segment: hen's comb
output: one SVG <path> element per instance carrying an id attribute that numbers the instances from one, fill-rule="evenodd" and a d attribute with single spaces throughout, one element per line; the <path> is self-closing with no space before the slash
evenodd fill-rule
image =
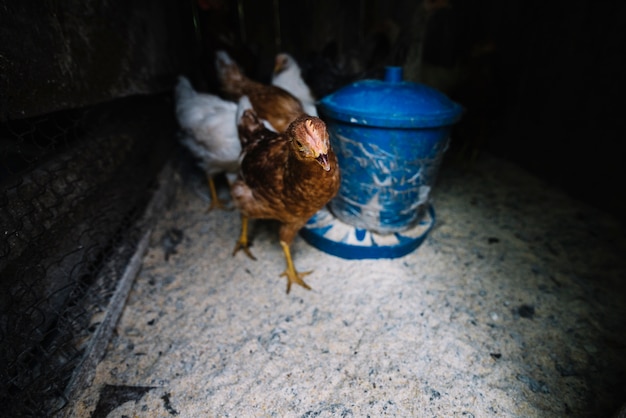
<path id="1" fill-rule="evenodd" d="M 307 119 L 304 123 L 304 127 L 307 135 L 307 142 L 309 142 L 311 149 L 317 153 L 322 154 L 326 154 L 328 150 L 327 144 L 325 140 L 324 129 L 324 125 L 322 121 L 318 119 L 316 120 L 311 119 Z"/>

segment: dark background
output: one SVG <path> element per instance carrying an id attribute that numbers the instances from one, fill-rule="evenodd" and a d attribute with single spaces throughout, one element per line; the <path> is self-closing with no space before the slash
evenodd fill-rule
<path id="1" fill-rule="evenodd" d="M 468 109 L 462 122 L 456 129 L 451 153 L 469 164 L 485 150 L 516 162 L 576 197 L 624 219 L 626 188 L 620 184 L 625 177 L 623 142 L 625 127 L 622 102 L 626 81 L 626 2 L 577 0 L 562 2 L 471 0 L 395 0 L 305 0 L 301 1 L 259 0 L 98 1 L 94 0 L 42 1 L 0 1 L 0 123 L 66 109 L 84 107 L 118 98 L 170 91 L 178 73 L 187 73 L 198 88 L 215 91 L 211 53 L 218 48 L 228 49 L 252 77 L 267 81 L 275 52 L 290 51 L 300 62 L 305 77 L 319 98 L 356 78 L 377 77 L 384 65 L 404 65 L 406 79 L 425 82 L 444 91 Z"/>

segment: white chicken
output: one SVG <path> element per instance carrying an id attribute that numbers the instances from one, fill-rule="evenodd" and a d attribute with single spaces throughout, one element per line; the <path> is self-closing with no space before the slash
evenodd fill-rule
<path id="1" fill-rule="evenodd" d="M 237 173 L 239 166 L 239 159 L 241 148 L 237 127 L 237 104 L 223 99 L 215 95 L 195 91 L 186 76 L 180 76 L 175 90 L 176 110 L 177 119 L 182 130 L 181 142 L 198 160 L 198 164 L 206 173 L 211 196 L 211 203 L 208 210 L 216 208 L 226 209 L 225 202 L 219 199 L 214 180 L 214 176 L 220 173 Z"/>
<path id="2" fill-rule="evenodd" d="M 305 112 L 309 115 L 314 116 L 318 116 L 314 98 L 310 89 L 301 76 L 301 70 L 295 59 L 290 55 L 286 53 L 281 53 L 275 56 L 274 70 L 272 76 L 272 85 L 279 87 L 287 91 L 297 98 L 301 103 Z"/>

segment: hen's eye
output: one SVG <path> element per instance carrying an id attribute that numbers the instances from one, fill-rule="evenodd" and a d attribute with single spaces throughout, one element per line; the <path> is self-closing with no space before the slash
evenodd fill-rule
<path id="1" fill-rule="evenodd" d="M 297 140 L 295 141 L 297 146 L 297 147 L 301 148 L 303 147 L 301 142 Z"/>

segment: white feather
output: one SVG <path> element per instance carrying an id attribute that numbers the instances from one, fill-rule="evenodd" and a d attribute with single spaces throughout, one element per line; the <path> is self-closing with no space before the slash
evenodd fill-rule
<path id="1" fill-rule="evenodd" d="M 245 110 L 249 109 L 254 110 L 254 109 L 248 97 L 249 96 L 242 96 L 238 103 L 236 120 L 238 125 Z M 259 118 L 265 127 L 267 129 L 273 132 L 278 133 L 278 132 L 269 121 Z"/>
<path id="2" fill-rule="evenodd" d="M 301 70 L 295 59 L 290 55 L 286 53 L 281 53 L 276 56 L 276 61 L 283 60 L 286 64 L 282 66 L 282 70 L 277 73 L 275 72 L 272 77 L 272 84 L 287 91 L 299 99 L 306 113 L 312 116 L 318 116 L 314 98 L 308 86 L 302 78 L 301 74 Z"/>
<path id="3" fill-rule="evenodd" d="M 181 140 L 183 145 L 187 147 L 193 155 L 198 158 L 198 164 L 209 175 L 214 175 L 221 172 L 234 172 L 238 170 L 241 147 L 236 124 L 237 120 L 237 104 L 222 99 L 215 95 L 196 92 L 185 77 L 180 76 L 175 92 L 176 102 L 176 115 L 180 126 L 183 132 Z"/>

